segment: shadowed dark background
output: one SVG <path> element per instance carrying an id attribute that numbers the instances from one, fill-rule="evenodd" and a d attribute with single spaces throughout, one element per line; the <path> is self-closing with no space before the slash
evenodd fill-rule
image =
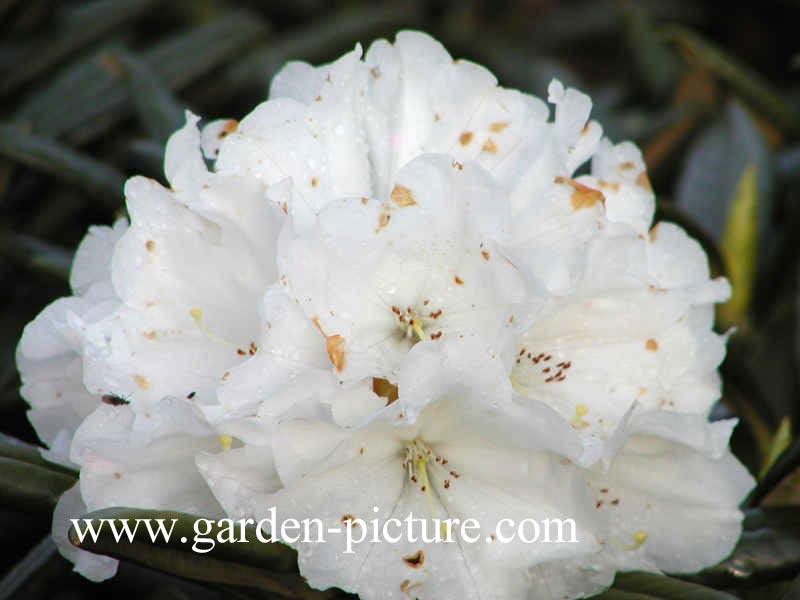
<path id="1" fill-rule="evenodd" d="M 453 55 L 486 64 L 504 85 L 543 96 L 553 75 L 593 96 L 594 114 L 612 140 L 632 139 L 642 147 L 659 203 L 659 218 L 678 221 L 704 244 L 716 273 L 730 276 L 738 295 L 718 316 L 720 330 L 737 326 L 723 370 L 724 396 L 714 416 L 738 416 L 743 422 L 734 435 L 733 449 L 754 474 L 765 473 L 750 506 L 800 505 L 800 446 L 794 442 L 799 403 L 798 283 L 800 250 L 800 2 L 788 0 L 762 2 L 554 0 L 367 1 L 143 0 L 0 0 L 0 423 L 2 432 L 34 444 L 37 438 L 26 419 L 13 353 L 24 325 L 52 300 L 68 293 L 67 277 L 72 252 L 90 224 L 108 224 L 123 213 L 122 182 L 136 172 L 162 180 L 163 144 L 188 107 L 205 118 L 242 117 L 266 97 L 269 79 L 286 59 L 326 62 L 352 47 L 406 28 L 422 29 L 441 39 Z M 49 529 L 50 511 L 13 493 L 18 483 L 0 467 L 0 574 L 0 597 L 76 599 L 113 596 L 157 599 L 239 597 L 239 590 L 204 589 L 172 576 L 126 564 L 113 581 L 94 585 L 71 573 L 71 566 L 42 542 Z M 733 592 L 740 598 L 800 598 L 800 583 L 790 583 L 800 570 L 800 517 L 792 516 L 774 528 L 794 538 L 763 550 L 772 570 Z M 728 579 L 713 584 L 728 589 Z"/>

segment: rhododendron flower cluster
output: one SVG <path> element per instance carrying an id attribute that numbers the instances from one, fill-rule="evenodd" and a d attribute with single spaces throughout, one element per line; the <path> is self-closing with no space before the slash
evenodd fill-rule
<path id="1" fill-rule="evenodd" d="M 63 497 L 54 517 L 55 540 L 81 573 L 98 581 L 114 574 L 117 562 L 70 547 L 65 534 L 69 517 L 112 506 L 178 510 L 208 517 L 264 518 L 272 507 L 280 519 L 318 518 L 331 527 L 350 521 L 407 517 L 477 519 L 487 542 L 501 520 L 573 518 L 578 543 L 424 543 L 362 543 L 346 554 L 343 538 L 297 544 L 300 572 L 316 588 L 335 586 L 371 598 L 576 598 L 603 590 L 619 570 L 693 572 L 726 558 L 740 536 L 742 515 L 737 507 L 754 482 L 727 447 L 733 421 L 708 422 L 709 411 L 720 395 L 719 367 L 727 338 L 713 331 L 714 305 L 731 294 L 725 279 L 710 279 L 706 253 L 678 225 L 653 222 L 654 198 L 641 153 L 633 143 L 612 144 L 590 117 L 590 98 L 553 80 L 546 101 L 499 85 L 489 70 L 468 61 L 454 60 L 436 40 L 417 32 L 400 32 L 393 44 L 382 39 L 320 67 L 289 62 L 274 79 L 268 99 L 243 119 L 212 121 L 200 130 L 193 114 L 166 144 L 165 172 L 169 187 L 139 176 L 124 188 L 129 220 L 91 229 L 76 253 L 71 275 L 72 296 L 54 301 L 26 329 L 17 353 L 30 419 L 47 447 L 46 457 L 80 469 L 80 483 Z"/>

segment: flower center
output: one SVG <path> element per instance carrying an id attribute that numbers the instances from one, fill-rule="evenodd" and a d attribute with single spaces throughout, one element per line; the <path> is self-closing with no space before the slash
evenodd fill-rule
<path id="1" fill-rule="evenodd" d="M 406 443 L 401 467 L 407 472 L 408 478 L 412 485 L 418 488 L 426 497 L 432 518 L 437 518 L 436 504 L 433 497 L 439 497 L 439 487 L 447 491 L 452 485 L 454 480 L 460 478 L 460 474 L 449 466 L 447 458 L 435 453 L 425 441 L 417 438 Z"/>
<path id="2" fill-rule="evenodd" d="M 435 340 L 442 336 L 442 331 L 437 329 L 437 323 L 444 311 L 440 308 L 432 309 L 429 300 L 424 300 L 421 307 L 408 306 L 404 308 L 392 305 L 391 309 L 400 332 L 403 337 L 415 343 L 419 341 Z"/>

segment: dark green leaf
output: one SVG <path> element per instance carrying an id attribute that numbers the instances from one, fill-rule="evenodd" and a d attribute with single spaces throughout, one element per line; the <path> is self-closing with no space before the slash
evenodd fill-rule
<path id="1" fill-rule="evenodd" d="M 597 597 L 597 600 L 736 600 L 736 597 L 730 594 L 694 583 L 662 575 L 639 572 L 618 573 L 613 586 L 611 590 Z"/>
<path id="2" fill-rule="evenodd" d="M 122 24 L 137 18 L 156 4 L 158 0 L 96 0 L 81 8 L 80 13 L 54 36 L 48 35 L 44 43 L 35 45 L 35 51 L 22 62 L 17 69 L 4 79 L 0 79 L 0 95 L 5 95 L 34 79 L 41 73 L 79 49 L 102 37 Z"/>
<path id="3" fill-rule="evenodd" d="M 665 29 L 665 37 L 675 42 L 694 60 L 736 89 L 743 98 L 757 107 L 782 127 L 794 133 L 800 132 L 800 114 L 775 91 L 761 76 L 721 49 L 692 31 L 681 26 L 673 26 Z"/>
<path id="4" fill-rule="evenodd" d="M 656 34 L 650 16 L 642 6 L 632 2 L 622 4 L 626 27 L 625 31 L 628 45 L 640 79 L 644 82 L 650 92 L 655 96 L 664 97 L 672 91 L 683 69 L 679 59 L 672 49 Z"/>
<path id="5" fill-rule="evenodd" d="M 718 565 L 686 578 L 690 580 L 720 588 L 724 588 L 758 584 L 796 576 L 800 571 L 800 507 L 771 507 L 751 510 L 746 513 L 743 534 L 732 554 Z"/>
<path id="6" fill-rule="evenodd" d="M 20 587 L 34 575 L 56 552 L 56 547 L 52 537 L 49 533 L 17 563 L 0 581 L 0 600 L 6 600 L 10 598 L 14 598 Z"/>
<path id="7" fill-rule="evenodd" d="M 417 24 L 420 15 L 419 9 L 413 2 L 361 6 L 358 10 L 346 10 L 281 36 L 268 44 L 262 49 L 255 51 L 233 64 L 224 77 L 224 85 L 237 89 L 246 84 L 257 86 L 265 94 L 272 75 L 288 60 L 316 60 L 325 59 L 333 53 L 352 49 L 356 42 L 368 43 L 377 35 L 391 35 L 399 28 Z"/>
<path id="8" fill-rule="evenodd" d="M 0 456 L 0 505 L 25 512 L 52 512 L 61 494 L 75 484 L 75 477 L 58 470 Z"/>
<path id="9" fill-rule="evenodd" d="M 119 206 L 125 179 L 124 175 L 115 169 L 56 141 L 37 135 L 25 132 L 10 124 L 0 124 L 0 153 L 8 158 L 83 188 L 91 195 L 106 202 L 108 206 L 115 208 Z"/>
<path id="10" fill-rule="evenodd" d="M 0 228 L 0 255 L 8 258 L 28 269 L 34 270 L 55 278 L 64 282 L 68 282 L 72 259 L 72 254 L 66 250 L 33 237 L 6 231 Z"/>
<path id="11" fill-rule="evenodd" d="M 45 88 L 30 99 L 15 115 L 15 120 L 28 124 L 37 132 L 53 137 L 68 134 L 72 140 L 81 143 L 92 139 L 131 113 L 134 105 L 124 78 L 124 70 L 116 55 L 118 48 L 109 47 L 90 59 L 77 63 L 61 73 Z M 157 77 L 170 90 L 181 89 L 196 79 L 237 56 L 243 49 L 265 34 L 267 30 L 263 22 L 248 13 L 237 12 L 173 36 L 142 53 L 142 57 Z"/>
<path id="12" fill-rule="evenodd" d="M 28 463 L 34 465 L 41 466 L 75 476 L 75 472 L 72 470 L 57 464 L 46 461 L 41 454 L 41 448 L 24 442 L 4 433 L 0 433 L 0 457 L 8 458 Z"/>
<path id="13" fill-rule="evenodd" d="M 800 438 L 797 438 L 787 449 L 783 451 L 773 463 L 771 467 L 761 479 L 758 484 L 752 491 L 745 502 L 745 506 L 757 506 L 764 498 L 771 491 L 787 476 L 800 467 Z"/>
<path id="14" fill-rule="evenodd" d="M 148 63 L 128 52 L 123 51 L 117 54 L 120 61 L 126 72 L 130 90 L 140 120 L 152 139 L 163 144 L 173 132 L 183 124 L 184 118 L 184 111 L 173 96 Z"/>

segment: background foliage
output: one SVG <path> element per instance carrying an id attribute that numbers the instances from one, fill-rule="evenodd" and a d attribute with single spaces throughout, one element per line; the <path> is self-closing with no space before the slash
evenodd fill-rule
<path id="1" fill-rule="evenodd" d="M 52 299 L 68 293 L 67 276 L 72 251 L 91 223 L 109 223 L 123 211 L 121 183 L 134 172 L 161 179 L 162 147 L 169 133 L 181 123 L 184 105 L 209 118 L 242 116 L 265 97 L 270 77 L 286 59 L 329 60 L 353 46 L 406 27 L 423 28 L 441 39 L 455 55 L 485 63 L 507 85 L 543 96 L 552 75 L 589 92 L 595 101 L 594 115 L 613 139 L 631 138 L 641 145 L 660 201 L 658 217 L 679 222 L 704 243 L 716 273 L 726 274 L 734 284 L 734 298 L 718 311 L 719 329 L 736 328 L 723 369 L 724 395 L 714 417 L 738 416 L 742 421 L 733 438 L 734 451 L 761 480 L 749 500 L 745 534 L 732 558 L 702 574 L 681 579 L 639 574 L 620 575 L 606 600 L 800 598 L 800 438 L 795 435 L 800 411 L 800 345 L 798 287 L 800 248 L 800 45 L 798 41 L 799 1 L 721 2 L 710 0 L 500 0 L 436 0 L 259 2 L 255 0 L 0 0 L 0 420 L 9 437 L 0 439 L 0 586 L 0 597 L 73 599 L 101 597 L 188 598 L 324 598 L 343 594 L 310 592 L 295 573 L 292 551 L 280 546 L 221 547 L 211 555 L 195 555 L 175 548 L 96 545 L 126 558 L 117 579 L 94 585 L 73 574 L 48 539 L 49 517 L 57 495 L 74 481 L 75 474 L 45 463 L 30 445 L 37 440 L 25 417 L 12 353 L 24 325 Z"/>

